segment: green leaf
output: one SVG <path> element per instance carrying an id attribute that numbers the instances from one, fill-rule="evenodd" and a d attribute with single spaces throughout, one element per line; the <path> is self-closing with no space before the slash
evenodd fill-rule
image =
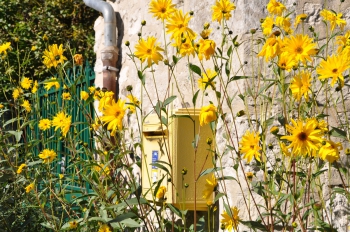
<path id="1" fill-rule="evenodd" d="M 172 58 L 175 65 L 176 65 L 180 58 L 178 58 L 174 55 L 173 54 Z"/>
<path id="2" fill-rule="evenodd" d="M 332 127 L 332 130 L 331 128 L 330 133 L 332 136 L 344 139 L 347 139 L 346 132 L 338 128 Z"/>
<path id="3" fill-rule="evenodd" d="M 247 79 L 251 77 L 249 76 L 235 76 L 231 77 L 230 81 L 229 79 L 230 83 L 232 81 L 243 79 Z"/>
<path id="4" fill-rule="evenodd" d="M 202 170 L 201 174 L 198 176 L 201 177 L 210 173 L 216 172 L 220 170 L 224 169 L 224 167 L 218 167 L 214 168 L 210 168 L 203 171 Z"/>
<path id="5" fill-rule="evenodd" d="M 157 167 L 163 170 L 170 175 L 170 173 L 168 169 L 168 168 L 161 164 L 159 164 L 161 163 L 157 161 L 150 164 L 151 165 Z"/>
<path id="6" fill-rule="evenodd" d="M 200 76 L 201 76 L 201 69 L 197 66 L 193 64 L 190 63 L 189 66 L 191 70 Z"/>
<path id="7" fill-rule="evenodd" d="M 145 76 L 142 71 L 138 70 L 138 76 L 141 81 L 144 86 L 145 84 Z"/>
<path id="8" fill-rule="evenodd" d="M 170 209 L 171 211 L 175 213 L 175 214 L 181 218 L 182 218 L 182 214 L 180 210 L 173 206 L 172 204 L 168 203 L 167 204 L 167 205 Z"/>
<path id="9" fill-rule="evenodd" d="M 250 228 L 254 229 L 258 229 L 262 231 L 268 231 L 264 225 L 261 222 L 257 221 L 240 221 L 242 224 Z"/>
<path id="10" fill-rule="evenodd" d="M 22 120 L 24 118 L 20 117 L 21 118 L 14 117 L 16 118 L 13 118 L 5 122 L 2 127 L 4 128 L 9 124 L 14 122 L 18 120 Z"/>
<path id="11" fill-rule="evenodd" d="M 222 197 L 227 195 L 225 194 L 220 192 L 216 194 L 214 201 L 214 203 L 220 199 Z"/>
<path id="12" fill-rule="evenodd" d="M 227 53 L 227 55 L 229 58 L 232 53 L 232 45 L 231 45 L 228 50 Z"/>
<path id="13" fill-rule="evenodd" d="M 176 96 L 172 96 L 168 98 L 163 102 L 163 107 L 167 106 L 169 104 L 178 97 Z"/>
<path id="14" fill-rule="evenodd" d="M 197 90 L 192 99 L 192 102 L 195 107 L 196 105 L 196 101 L 200 90 Z"/>
<path id="15" fill-rule="evenodd" d="M 230 71 L 229 62 L 226 62 L 225 67 L 225 72 L 228 77 L 229 77 L 230 73 Z"/>
<path id="16" fill-rule="evenodd" d="M 109 221 L 107 222 L 110 223 L 117 222 L 121 222 L 126 219 L 131 218 L 135 218 L 137 215 L 135 213 L 131 212 L 128 212 L 117 216 L 116 218 Z"/>
<path id="17" fill-rule="evenodd" d="M 22 133 L 24 132 L 22 131 L 9 131 L 7 132 L 15 136 L 16 140 L 16 142 L 19 142 L 21 138 Z"/>

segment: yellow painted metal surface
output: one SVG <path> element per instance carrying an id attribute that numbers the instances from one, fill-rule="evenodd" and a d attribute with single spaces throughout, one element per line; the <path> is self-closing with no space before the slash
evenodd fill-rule
<path id="1" fill-rule="evenodd" d="M 158 201 L 154 192 L 159 181 L 162 180 L 160 186 L 166 186 L 167 190 L 165 195 L 167 203 L 171 203 L 181 209 L 186 209 L 193 210 L 196 199 L 196 209 L 203 211 L 207 210 L 206 200 L 202 198 L 207 176 L 200 177 L 197 181 L 195 192 L 195 179 L 197 179 L 200 173 L 206 169 L 214 167 L 212 164 L 214 159 L 213 154 L 209 150 L 214 148 L 206 143 L 207 138 L 212 138 L 212 133 L 209 125 L 203 126 L 199 125 L 199 109 L 181 109 L 175 112 L 175 117 L 168 118 L 168 127 L 161 125 L 159 118 L 156 114 L 149 115 L 145 120 L 143 126 L 143 137 L 144 155 L 142 158 L 142 190 L 148 200 L 153 201 Z M 166 168 L 150 164 L 157 161 Z M 187 175 L 182 175 L 182 169 L 187 169 Z M 198 145 L 194 146 L 196 140 Z M 172 178 L 172 182 L 167 181 Z M 187 183 L 187 188 L 184 187 Z"/>

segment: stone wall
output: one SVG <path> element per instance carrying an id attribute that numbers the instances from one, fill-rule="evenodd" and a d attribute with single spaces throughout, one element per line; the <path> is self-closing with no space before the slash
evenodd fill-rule
<path id="1" fill-rule="evenodd" d="M 116 12 L 117 20 L 119 55 L 118 67 L 120 71 L 118 75 L 119 81 L 119 97 L 125 99 L 127 94 L 126 86 L 133 85 L 133 92 L 142 102 L 142 109 L 145 115 L 152 111 L 152 103 L 148 100 L 147 93 L 156 101 L 156 94 L 151 74 L 147 73 L 146 84 L 149 94 L 142 89 L 134 64 L 128 55 L 130 53 L 129 48 L 124 45 L 125 41 L 130 41 L 130 47 L 134 52 L 134 47 L 139 38 L 138 34 L 141 30 L 141 21 L 146 20 L 147 24 L 142 29 L 142 36 L 146 37 L 151 35 L 160 38 L 159 42 L 163 44 L 163 27 L 160 21 L 155 19 L 148 12 L 149 0 L 115 0 L 110 2 Z M 238 41 L 246 43 L 251 35 L 249 30 L 257 28 L 259 33 L 255 36 L 261 35 L 260 24 L 260 19 L 265 18 L 267 14 L 266 6 L 269 0 L 236 0 L 235 4 L 237 7 L 228 23 L 234 35 L 238 35 Z M 324 34 L 325 27 L 319 14 L 321 9 L 325 7 L 337 11 L 342 11 L 348 24 L 344 30 L 350 30 L 350 1 L 345 0 L 340 9 L 340 0 L 287 0 L 283 3 L 290 9 L 294 9 L 293 18 L 297 14 L 305 13 L 309 15 L 306 22 Z M 204 23 L 211 20 L 210 6 L 214 4 L 214 0 L 173 0 L 177 7 L 185 12 L 194 11 L 194 20 L 191 20 L 190 27 L 199 35 Z M 172 108 L 177 109 L 186 106 L 191 107 L 193 93 L 188 75 L 188 68 L 182 60 L 176 69 L 178 86 L 184 94 L 184 105 L 179 97 L 175 100 Z M 96 77 L 96 86 L 100 86 L 99 78 L 102 74 L 102 63 L 100 59 L 100 52 L 103 46 L 103 18 L 99 16 L 94 25 L 96 43 L 94 49 L 98 58 L 95 65 Z M 168 67 L 162 63 L 155 66 L 155 81 L 160 99 L 166 99 L 168 83 Z M 339 231 L 346 231 L 348 225 L 350 225 L 347 214 L 342 205 L 343 199 L 337 197 L 334 212 L 334 219 L 339 227 Z M 226 185 L 232 205 L 243 205 L 243 195 L 247 195 L 247 186 L 242 185 L 243 193 L 234 182 L 227 181 Z M 211 38 L 220 43 L 221 33 L 221 26 L 216 22 L 211 25 L 213 32 Z M 238 52 L 243 61 L 251 62 L 249 46 L 242 46 Z M 237 120 L 238 128 L 238 137 L 242 135 L 249 126 L 244 117 Z M 134 115 L 128 119 L 128 129 L 137 131 Z M 224 150 L 225 142 L 222 135 L 218 135 L 217 140 L 218 149 Z M 176 84 L 172 83 L 169 95 L 178 95 Z M 222 160 L 225 166 L 232 166 L 232 160 L 229 156 Z M 244 105 L 239 102 L 234 108 L 236 112 L 244 109 Z M 238 178 L 243 176 L 236 176 L 236 172 L 232 171 L 224 174 Z M 247 219 L 247 212 L 241 210 L 240 217 Z M 339 178 L 335 177 L 327 183 L 338 183 Z M 257 212 L 252 209 L 252 217 L 257 218 Z M 255 167 L 246 165 L 246 170 L 251 171 Z M 236 92 L 239 86 L 235 86 L 229 91 Z M 257 195 L 256 199 L 258 203 L 263 200 Z M 223 131 L 220 122 L 218 131 Z M 234 65 L 238 67 L 239 63 L 235 61 Z M 207 102 L 203 104 L 208 104 L 208 98 L 204 98 Z M 278 111 L 278 105 L 273 110 Z M 222 212 L 221 206 L 218 213 Z"/>

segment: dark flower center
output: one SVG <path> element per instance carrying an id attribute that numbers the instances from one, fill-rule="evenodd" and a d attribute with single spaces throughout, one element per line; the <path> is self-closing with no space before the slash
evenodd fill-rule
<path id="1" fill-rule="evenodd" d="M 332 70 L 332 73 L 337 73 L 338 69 L 337 70 L 336 68 Z"/>
<path id="2" fill-rule="evenodd" d="M 167 12 L 166 11 L 166 8 L 163 7 L 159 10 L 163 13 Z"/>
<path id="3" fill-rule="evenodd" d="M 253 149 L 254 149 L 255 146 L 254 145 L 250 145 L 250 148 Z"/>
<path id="4" fill-rule="evenodd" d="M 147 53 L 150 54 L 152 53 L 152 49 L 147 49 Z"/>
<path id="5" fill-rule="evenodd" d="M 301 47 L 297 47 L 295 50 L 296 53 L 302 53 L 303 52 L 303 48 Z"/>
<path id="6" fill-rule="evenodd" d="M 58 55 L 56 56 L 55 57 L 56 60 L 60 60 L 60 56 Z"/>
<path id="7" fill-rule="evenodd" d="M 307 140 L 307 136 L 308 137 L 306 133 L 304 132 L 302 132 L 298 134 L 298 139 L 302 141 L 303 141 Z"/>

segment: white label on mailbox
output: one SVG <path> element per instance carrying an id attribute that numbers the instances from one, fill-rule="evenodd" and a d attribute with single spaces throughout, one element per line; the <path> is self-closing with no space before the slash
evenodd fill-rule
<path id="1" fill-rule="evenodd" d="M 158 169 L 156 166 L 152 165 L 152 182 L 156 182 L 158 180 L 157 176 L 158 172 L 157 168 Z M 159 152 L 157 150 L 153 150 L 152 153 L 152 163 L 156 163 L 154 162 L 158 161 L 158 156 Z"/>

